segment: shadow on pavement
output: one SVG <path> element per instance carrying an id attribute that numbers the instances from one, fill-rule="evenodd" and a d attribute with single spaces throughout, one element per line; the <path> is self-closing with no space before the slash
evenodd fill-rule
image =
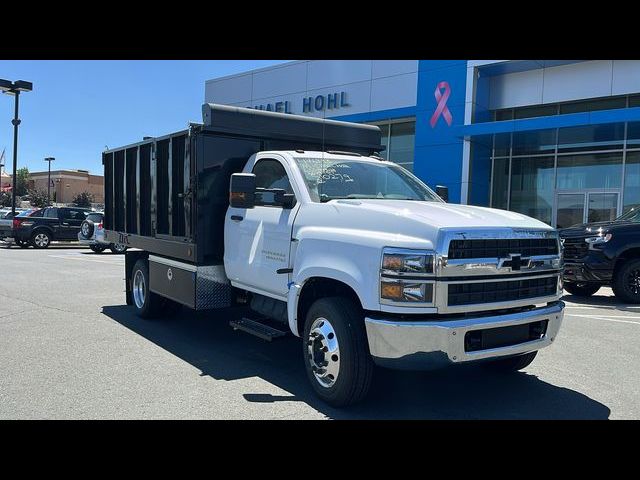
<path id="1" fill-rule="evenodd" d="M 570 302 L 576 305 L 585 306 L 603 307 L 623 311 L 633 311 L 637 312 L 640 305 L 626 304 L 621 302 L 613 295 L 598 294 L 588 297 L 583 297 L 570 294 L 565 294 L 562 298 L 563 301 Z"/>
<path id="2" fill-rule="evenodd" d="M 607 419 L 611 412 L 606 406 L 578 392 L 549 384 L 530 374 L 523 373 L 503 375 L 488 372 L 478 366 L 461 366 L 433 372 L 407 372 L 376 369 L 372 390 L 364 403 L 343 410 L 331 408 L 316 398 L 309 384 L 302 364 L 300 339 L 290 336 L 268 343 L 244 333 L 233 331 L 227 322 L 245 313 L 245 309 L 232 309 L 209 312 L 195 312 L 185 309 L 176 318 L 160 320 L 142 320 L 135 315 L 131 306 L 103 306 L 103 314 L 201 370 L 201 375 L 227 381 L 253 377 L 258 377 L 292 394 L 276 396 L 259 392 L 244 394 L 246 401 L 262 403 L 289 401 L 304 402 L 330 418 L 345 419 Z"/>

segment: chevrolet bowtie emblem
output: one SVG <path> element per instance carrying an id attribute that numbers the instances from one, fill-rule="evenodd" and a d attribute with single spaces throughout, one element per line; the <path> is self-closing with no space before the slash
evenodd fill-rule
<path id="1" fill-rule="evenodd" d="M 509 254 L 509 257 L 507 258 L 500 259 L 499 264 L 497 268 L 510 267 L 512 271 L 518 271 L 524 268 L 530 268 L 530 258 L 522 258 L 521 254 Z"/>

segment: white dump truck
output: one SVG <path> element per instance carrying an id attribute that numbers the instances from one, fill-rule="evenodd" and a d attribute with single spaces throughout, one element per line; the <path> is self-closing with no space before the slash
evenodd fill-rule
<path id="1" fill-rule="evenodd" d="M 561 245 L 556 231 L 542 222 L 514 212 L 446 203 L 440 196 L 407 170 L 376 155 L 382 150 L 379 127 L 216 105 L 203 105 L 204 124 L 191 124 L 188 130 L 103 152 L 105 179 L 105 229 L 107 241 L 126 245 L 126 299 L 143 319 L 167 315 L 184 306 L 198 310 L 211 310 L 211 322 L 226 319 L 221 308 L 244 303 L 252 314 L 230 321 L 232 327 L 271 341 L 288 333 L 301 338 L 302 356 L 311 385 L 319 397 L 333 406 L 346 406 L 365 398 L 376 366 L 407 369 L 430 369 L 471 362 L 506 371 L 518 371 L 532 362 L 538 350 L 554 342 L 563 319 Z"/>

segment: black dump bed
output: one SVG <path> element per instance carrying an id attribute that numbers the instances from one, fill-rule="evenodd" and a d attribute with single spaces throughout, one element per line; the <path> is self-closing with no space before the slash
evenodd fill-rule
<path id="1" fill-rule="evenodd" d="M 256 152 L 270 150 L 334 150 L 349 151 L 369 155 L 382 150 L 380 128 L 373 126 L 212 104 L 203 104 L 203 125 L 193 125 L 187 130 L 103 152 L 105 183 L 105 227 L 108 241 L 121 242 L 158 254 L 201 265 L 221 263 L 223 258 L 224 240 L 224 219 L 228 203 L 230 175 L 242 170 L 249 157 Z"/>

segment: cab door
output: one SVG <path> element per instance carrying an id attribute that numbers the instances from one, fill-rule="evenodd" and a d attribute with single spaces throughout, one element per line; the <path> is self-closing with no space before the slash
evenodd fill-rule
<path id="1" fill-rule="evenodd" d="M 296 201 L 294 208 L 286 208 L 273 204 L 273 193 L 256 194 L 255 207 L 251 209 L 229 208 L 226 215 L 225 230 L 225 266 L 228 277 L 239 286 L 274 297 L 285 299 L 288 292 L 288 284 L 290 276 L 286 269 L 290 268 L 290 248 L 293 223 L 300 204 Z M 280 188 L 291 194 L 297 195 L 289 180 L 290 176 L 284 162 L 277 158 L 259 158 L 251 171 L 256 175 L 256 187 L 269 189 Z"/>

